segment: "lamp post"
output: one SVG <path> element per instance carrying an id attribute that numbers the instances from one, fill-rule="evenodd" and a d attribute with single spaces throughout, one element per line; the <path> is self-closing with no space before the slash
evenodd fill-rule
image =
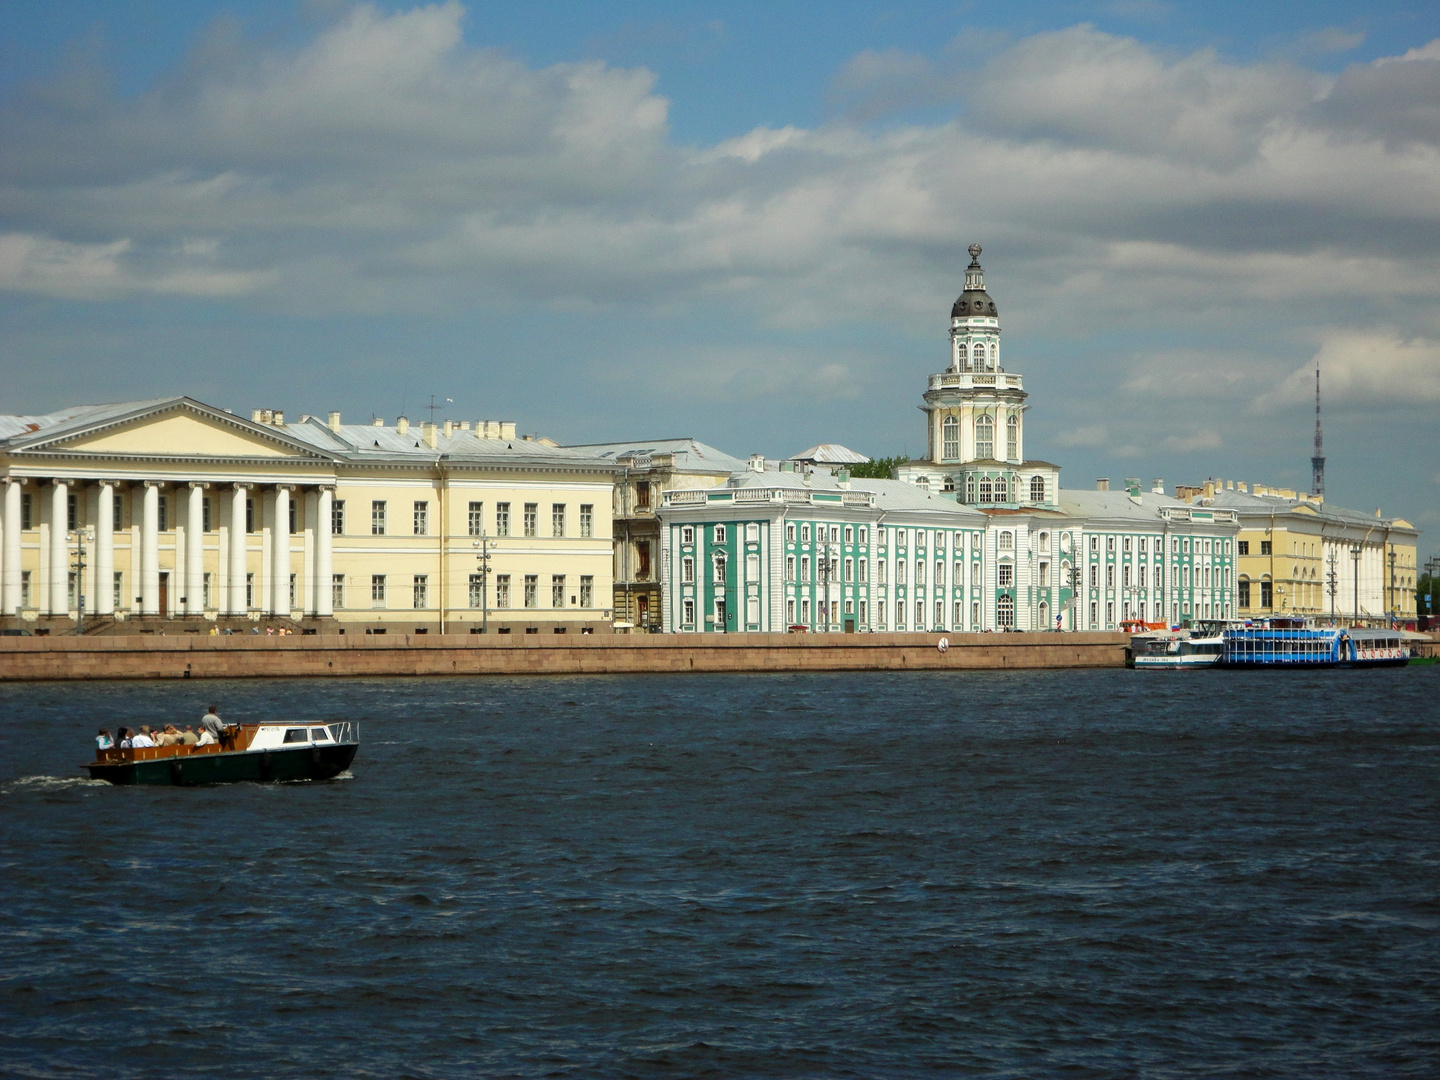
<path id="1" fill-rule="evenodd" d="M 86 564 L 84 543 L 94 536 L 94 525 L 75 529 L 75 552 L 71 566 L 75 574 L 77 611 L 76 620 L 76 636 L 82 635 L 85 604 L 84 583 L 84 573 Z"/>
<path id="2" fill-rule="evenodd" d="M 1354 605 L 1352 621 L 1352 626 L 1358 626 L 1359 618 L 1359 565 L 1363 550 L 1358 544 L 1350 548 L 1350 554 L 1352 558 L 1354 570 Z"/>
<path id="3" fill-rule="evenodd" d="M 1397 554 L 1392 545 L 1388 557 L 1390 566 L 1389 583 L 1389 594 L 1386 607 L 1393 619 L 1397 614 L 1395 600 L 1395 567 Z"/>
<path id="4" fill-rule="evenodd" d="M 477 569 L 480 576 L 482 607 L 482 634 L 488 634 L 488 576 L 490 568 L 490 562 L 488 538 L 482 525 L 479 539 L 473 542 L 472 546 L 479 549 Z"/>
<path id="5" fill-rule="evenodd" d="M 1336 569 L 1337 557 L 1335 552 L 1331 551 L 1328 558 L 1327 585 L 1331 603 L 1331 612 L 1332 626 L 1336 620 L 1336 599 L 1338 591 L 1338 574 Z"/>

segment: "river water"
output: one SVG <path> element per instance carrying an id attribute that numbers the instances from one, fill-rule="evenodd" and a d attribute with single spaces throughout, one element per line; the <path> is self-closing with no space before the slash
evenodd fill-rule
<path id="1" fill-rule="evenodd" d="M 803 1077 L 1440 1076 L 1440 667 L 1361 672 L 1156 674 L 1119 671 L 164 682 L 0 685 L 0 1074 L 21 1077 Z M 351 775 L 327 783 L 182 789 L 115 788 L 76 779 L 97 725 L 196 719 L 213 702 L 227 719 L 360 718 L 363 743 Z"/>

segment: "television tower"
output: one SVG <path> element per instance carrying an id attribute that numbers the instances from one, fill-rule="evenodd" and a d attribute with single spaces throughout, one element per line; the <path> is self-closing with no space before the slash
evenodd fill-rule
<path id="1" fill-rule="evenodd" d="M 1321 497 L 1324 493 L 1324 477 L 1325 459 L 1323 451 L 1323 439 L 1321 421 L 1320 367 L 1317 360 L 1316 379 L 1314 452 L 1311 460 L 1312 470 L 1312 493 Z"/>

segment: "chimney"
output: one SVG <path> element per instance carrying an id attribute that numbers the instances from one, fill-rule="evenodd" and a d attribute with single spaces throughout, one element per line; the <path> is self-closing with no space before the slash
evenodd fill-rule
<path id="1" fill-rule="evenodd" d="M 468 432 L 471 426 L 469 421 L 460 421 L 458 424 L 458 430 Z"/>
<path id="2" fill-rule="evenodd" d="M 1248 487 L 1247 483 L 1242 481 L 1243 482 L 1237 482 L 1237 486 L 1236 490 L 1242 493 L 1248 493 Z"/>
<path id="3" fill-rule="evenodd" d="M 372 425 L 376 427 L 385 427 L 385 419 L 376 417 L 372 421 Z"/>
<path id="4" fill-rule="evenodd" d="M 395 427 L 397 434 L 402 435 L 406 435 L 409 430 L 409 423 L 408 418 L 404 416 L 399 416 L 397 420 Z"/>
<path id="5" fill-rule="evenodd" d="M 263 422 L 263 411 L 257 408 L 252 410 L 251 417 L 252 422 L 258 424 Z"/>
<path id="6" fill-rule="evenodd" d="M 273 415 L 273 424 L 278 427 L 283 427 L 285 423 L 283 410 L 276 410 Z"/>
<path id="7" fill-rule="evenodd" d="M 753 454 L 749 456 L 748 466 L 750 471 L 758 473 L 763 473 L 765 469 L 765 459 L 763 454 Z"/>
<path id="8" fill-rule="evenodd" d="M 1206 480 L 1203 486 L 1203 497 L 1207 499 L 1213 498 L 1215 490 L 1215 484 L 1213 480 Z"/>
<path id="9" fill-rule="evenodd" d="M 499 433 L 498 437 L 502 439 L 514 439 L 516 435 L 516 426 L 515 422 L 502 422 L 498 423 Z"/>
<path id="10" fill-rule="evenodd" d="M 838 486 L 844 489 L 849 489 L 851 476 L 848 468 L 840 467 L 835 474 Z"/>
<path id="11" fill-rule="evenodd" d="M 328 412 L 327 425 L 332 432 L 339 432 L 341 425 L 341 413 L 338 411 L 332 411 Z"/>
<path id="12" fill-rule="evenodd" d="M 1110 491 L 1110 483 L 1109 478 L 1098 478 L 1096 481 L 1096 491 Z"/>
<path id="13" fill-rule="evenodd" d="M 428 422 L 422 423 L 422 440 L 429 449 L 435 449 L 437 446 L 437 425 L 433 422 Z"/>
<path id="14" fill-rule="evenodd" d="M 1165 488 L 1163 478 L 1153 478 L 1152 483 L 1151 492 L 1160 495 L 1165 495 Z"/>
<path id="15" fill-rule="evenodd" d="M 446 419 L 443 424 L 443 434 L 447 439 L 452 437 L 455 429 L 455 422 L 452 420 Z"/>
<path id="16" fill-rule="evenodd" d="M 1129 477 L 1125 478 L 1126 493 L 1132 498 L 1138 498 L 1140 495 L 1140 478 Z"/>

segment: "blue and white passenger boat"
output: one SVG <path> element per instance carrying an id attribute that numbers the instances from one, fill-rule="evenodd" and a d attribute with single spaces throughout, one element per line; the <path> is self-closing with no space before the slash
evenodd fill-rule
<path id="1" fill-rule="evenodd" d="M 1404 666 L 1411 655 L 1400 630 L 1330 627 L 1317 627 L 1300 618 L 1275 617 L 1248 626 L 1224 630 L 1221 663 L 1228 667 L 1343 667 Z"/>
<path id="2" fill-rule="evenodd" d="M 1128 664 L 1136 669 L 1155 670 L 1187 670 L 1215 666 L 1221 658 L 1222 640 L 1218 633 L 1184 630 L 1161 630 L 1133 636 L 1128 651 Z"/>

